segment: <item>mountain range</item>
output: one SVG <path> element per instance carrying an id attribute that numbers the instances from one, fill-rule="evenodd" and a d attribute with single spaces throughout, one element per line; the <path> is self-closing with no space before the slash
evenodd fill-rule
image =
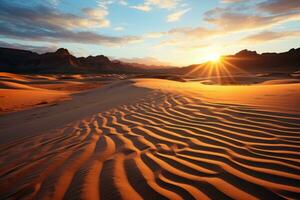
<path id="1" fill-rule="evenodd" d="M 103 55 L 83 57 L 76 57 L 70 54 L 67 49 L 61 48 L 54 52 L 39 54 L 30 51 L 6 48 L 0 48 L 0 71 L 4 72 L 21 73 L 135 73 L 142 74 L 147 73 L 172 74 L 185 75 L 183 74 L 196 75 L 200 75 L 206 71 L 210 71 L 210 73 L 216 73 L 213 71 L 221 71 L 222 73 L 222 68 L 225 68 L 232 73 L 244 71 L 251 73 L 280 72 L 292 73 L 300 70 L 300 48 L 296 49 L 292 49 L 286 52 L 280 53 L 265 53 L 259 54 L 255 51 L 243 50 L 233 55 L 223 56 L 221 59 L 219 70 L 215 63 L 208 62 L 184 67 L 163 67 L 148 65 L 150 66 L 133 63 L 128 63 L 116 60 L 112 61 L 107 57 Z M 210 70 L 207 68 L 213 68 Z"/>
<path id="2" fill-rule="evenodd" d="M 148 70 L 137 65 L 128 63 L 124 63 L 120 61 L 112 61 L 107 57 L 103 55 L 83 57 L 76 57 L 70 54 L 67 49 L 61 48 L 54 52 L 39 54 L 30 51 L 6 48 L 0 48 L 0 71 L 18 73 L 143 73 L 148 71 Z"/>

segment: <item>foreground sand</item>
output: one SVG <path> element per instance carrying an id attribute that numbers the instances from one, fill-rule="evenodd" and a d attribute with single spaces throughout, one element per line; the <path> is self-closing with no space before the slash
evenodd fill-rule
<path id="1" fill-rule="evenodd" d="M 182 83 L 173 81 L 153 79 L 137 79 L 120 81 L 86 93 L 75 95 L 72 101 L 62 102 L 54 106 L 48 106 L 2 116 L 0 120 L 0 199 L 121 199 L 300 199 L 300 83 L 292 84 L 241 86 L 207 86 L 196 83 Z"/>

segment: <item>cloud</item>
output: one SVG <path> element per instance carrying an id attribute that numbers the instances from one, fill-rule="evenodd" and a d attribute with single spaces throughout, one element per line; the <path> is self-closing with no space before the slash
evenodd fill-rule
<path id="1" fill-rule="evenodd" d="M 255 9 L 257 5 L 253 7 L 247 7 L 244 3 L 241 7 L 235 5 L 222 8 L 216 8 L 205 13 L 204 20 L 213 25 L 215 25 L 215 29 L 219 29 L 219 31 L 228 32 L 235 32 L 255 30 L 263 29 L 268 28 L 284 23 L 291 21 L 300 20 L 300 13 L 295 12 L 289 13 L 277 14 L 267 15 L 263 13 L 258 14 Z"/>
<path id="2" fill-rule="evenodd" d="M 151 10 L 151 7 L 148 5 L 143 4 L 141 5 L 132 6 L 130 7 L 141 11 L 147 12 Z"/>
<path id="3" fill-rule="evenodd" d="M 81 10 L 88 16 L 92 18 L 98 19 L 102 19 L 106 17 L 108 15 L 108 11 L 106 9 L 98 8 L 85 8 Z"/>
<path id="4" fill-rule="evenodd" d="M 300 20 L 300 14 L 296 13 L 288 13 L 276 15 L 267 15 L 263 13 L 259 14 L 255 11 L 256 5 L 251 7 L 246 4 L 235 4 L 222 8 L 217 8 L 207 11 L 204 15 L 204 20 L 211 26 L 208 28 L 203 26 L 193 27 L 185 27 L 172 29 L 167 32 L 168 35 L 177 39 L 178 40 L 182 39 L 186 40 L 177 36 L 183 35 L 185 37 L 191 37 L 191 39 L 206 40 L 211 38 L 220 36 L 224 37 L 227 35 L 243 32 L 257 31 L 271 28 L 278 25 L 295 20 Z"/>
<path id="5" fill-rule="evenodd" d="M 184 15 L 192 9 L 188 8 L 180 11 L 177 11 L 172 13 L 167 16 L 167 22 L 173 22 L 177 21 Z"/>
<path id="6" fill-rule="evenodd" d="M 246 2 L 250 0 L 222 0 L 221 3 L 233 3 Z"/>
<path id="7" fill-rule="evenodd" d="M 124 0 L 119 0 L 118 3 L 125 6 L 128 5 L 128 2 Z"/>
<path id="8" fill-rule="evenodd" d="M 93 28 L 93 27 L 97 28 L 106 27 L 109 25 L 109 21 L 104 18 L 108 14 L 101 11 L 101 15 L 96 16 L 94 9 L 86 9 L 82 11 L 86 16 L 83 17 L 81 16 L 65 13 L 62 13 L 53 9 L 53 8 L 43 6 L 29 7 L 23 6 L 23 7 L 3 2 L 0 6 L 0 21 L 7 21 L 16 22 L 24 24 L 35 24 L 41 26 L 48 27 L 46 28 L 61 27 L 70 29 L 75 28 Z M 96 11 L 99 12 L 99 10 Z"/>
<path id="9" fill-rule="evenodd" d="M 28 29 L 24 29 L 20 30 L 15 28 L 10 29 L 8 24 L 1 26 L 4 24 L 0 24 L 0 35 L 5 36 L 11 38 L 21 39 L 35 41 L 58 42 L 64 41 L 62 42 L 83 43 L 93 44 L 110 45 L 108 46 L 115 45 L 121 45 L 129 43 L 139 42 L 142 40 L 140 37 L 132 36 L 116 37 L 101 35 L 96 33 L 85 31 L 74 32 L 69 30 L 63 29 L 56 29 L 55 31 L 51 31 L 43 30 L 43 27 L 39 28 L 35 27 L 37 29 L 31 30 L 29 26 Z"/>
<path id="10" fill-rule="evenodd" d="M 214 42 L 213 37 L 221 45 L 227 36 L 233 37 L 235 33 L 238 38 L 241 32 L 244 34 L 256 32 L 257 34 L 243 39 L 243 43 L 250 40 L 263 42 L 263 40 L 268 41 L 285 38 L 290 36 L 299 35 L 293 32 L 279 33 L 272 32 L 273 27 L 289 22 L 300 20 L 300 13 L 292 11 L 288 13 L 284 12 L 276 13 L 264 12 L 257 6 L 263 1 L 252 1 L 244 0 L 238 1 L 232 0 L 224 2 L 225 6 L 212 9 L 204 13 L 203 20 L 206 21 L 206 26 L 187 27 L 175 28 L 163 33 L 168 38 L 156 45 L 158 47 L 170 46 L 177 47 L 180 49 L 193 49 L 197 50 L 201 47 L 205 48 L 209 43 L 213 44 Z M 257 33 L 259 31 L 263 31 L 264 32 Z"/>
<path id="11" fill-rule="evenodd" d="M 246 37 L 241 40 L 243 42 L 251 43 L 256 42 L 266 42 L 281 39 L 285 39 L 291 37 L 296 37 L 300 36 L 300 30 L 297 30 L 293 31 L 286 31 L 278 32 L 270 31 L 266 31 L 251 35 Z"/>
<path id="12" fill-rule="evenodd" d="M 194 39 L 188 38 L 184 35 L 172 35 L 172 37 L 170 37 L 161 41 L 153 47 L 154 49 L 166 47 L 171 47 L 173 52 L 174 51 L 178 52 L 181 51 L 181 52 L 188 51 L 192 51 L 196 49 L 205 48 L 213 43 L 211 42 L 204 42 L 203 40 L 199 40 L 195 38 Z"/>
<path id="13" fill-rule="evenodd" d="M 132 6 L 129 6 L 132 8 L 143 11 L 147 12 L 149 11 L 155 6 L 161 9 L 171 9 L 176 7 L 181 0 L 145 0 L 144 3 Z"/>
<path id="14" fill-rule="evenodd" d="M 257 5 L 261 10 L 269 12 L 273 14 L 287 13 L 292 12 L 300 11 L 300 1 L 298 0 L 267 0 Z"/>
<path id="15" fill-rule="evenodd" d="M 300 13 L 289 13 L 273 15 L 267 15 L 263 13 L 259 14 L 253 11 L 251 7 L 246 11 L 242 9 L 236 5 L 223 8 L 217 8 L 207 11 L 204 15 L 204 20 L 214 27 L 206 28 L 201 26 L 193 28 L 181 28 L 173 29 L 168 32 L 171 34 L 182 34 L 196 38 L 205 39 L 214 36 L 223 35 L 239 32 L 246 32 L 258 30 L 262 30 L 266 28 L 270 28 L 290 21 L 300 20 Z"/>
<path id="16" fill-rule="evenodd" d="M 142 37 L 148 38 L 152 38 L 150 39 L 156 38 L 160 38 L 164 36 L 165 35 L 167 34 L 164 32 L 151 32 L 149 33 L 143 34 L 145 35 Z"/>
<path id="17" fill-rule="evenodd" d="M 106 19 L 107 14 L 108 16 L 108 11 L 106 9 L 100 8 L 84 8 L 82 11 L 89 19 L 93 21 L 97 21 L 99 25 L 99 27 L 108 27 L 110 25 L 110 21 Z"/>
<path id="18" fill-rule="evenodd" d="M 27 50 L 38 53 L 41 53 L 52 52 L 59 48 L 58 47 L 54 45 L 45 47 L 46 46 L 38 46 L 28 45 L 24 45 L 17 43 L 9 43 L 1 41 L 0 42 L 0 46 L 4 48 L 9 48 L 18 49 Z"/>
<path id="19" fill-rule="evenodd" d="M 198 27 L 194 28 L 178 28 L 172 29 L 167 33 L 172 34 L 180 34 L 186 36 L 188 36 L 196 38 L 200 38 L 205 39 L 205 38 L 214 36 L 220 34 L 220 32 L 214 29 L 210 29 L 201 27 Z"/>
<path id="20" fill-rule="evenodd" d="M 58 6 L 58 5 L 60 2 L 60 0 L 49 0 L 50 3 L 54 6 Z"/>
<path id="21" fill-rule="evenodd" d="M 152 5 L 156 6 L 163 9 L 170 9 L 175 7 L 179 4 L 177 3 L 181 1 L 179 0 L 148 0 L 148 2 Z"/>
<path id="22" fill-rule="evenodd" d="M 116 27 L 115 26 L 114 30 L 119 31 L 123 31 L 124 29 L 124 27 L 120 26 Z"/>
<path id="23" fill-rule="evenodd" d="M 42 6 L 32 7 L 19 6 L 8 3 L 5 1 L 0 4 L 0 35 L 9 38 L 14 38 L 28 40 L 53 42 L 57 42 L 64 41 L 62 42 L 84 43 L 106 45 L 121 45 L 123 44 L 141 41 L 141 37 L 131 36 L 116 37 L 103 35 L 89 31 L 85 31 L 86 28 L 100 27 L 107 26 L 108 22 L 104 19 L 108 12 L 99 8 L 92 9 L 88 8 L 82 10 L 84 17 L 66 13 L 62 13 L 51 8 Z"/>
<path id="24" fill-rule="evenodd" d="M 129 5 L 128 4 L 127 0 L 96 0 L 97 3 L 99 7 L 106 9 L 108 9 L 108 6 L 112 4 L 117 4 L 125 6 Z"/>

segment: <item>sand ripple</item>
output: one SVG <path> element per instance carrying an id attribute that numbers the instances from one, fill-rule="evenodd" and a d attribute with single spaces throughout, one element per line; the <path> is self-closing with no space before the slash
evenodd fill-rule
<path id="1" fill-rule="evenodd" d="M 287 114 L 264 111 L 238 105 L 208 103 L 198 99 L 179 95 L 154 91 L 149 95 L 132 104 L 123 105 L 103 113 L 99 113 L 80 121 L 69 124 L 58 130 L 42 135 L 24 138 L 1 146 L 0 153 L 0 183 L 0 199 L 152 199 L 300 199 L 300 116 L 295 114 Z"/>

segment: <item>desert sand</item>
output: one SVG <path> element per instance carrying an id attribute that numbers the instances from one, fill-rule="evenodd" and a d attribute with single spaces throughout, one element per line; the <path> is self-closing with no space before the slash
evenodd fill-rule
<path id="1" fill-rule="evenodd" d="M 0 114 L 18 111 L 46 105 L 54 105 L 61 101 L 73 99 L 71 95 L 95 88 L 98 88 L 113 81 L 123 79 L 127 76 L 123 75 L 110 74 L 94 75 L 22 75 L 10 73 L 0 72 Z"/>
<path id="2" fill-rule="evenodd" d="M 276 81 L 265 84 L 243 85 L 205 85 L 195 81 L 182 82 L 167 80 L 146 78 L 118 80 L 96 89 L 74 94 L 69 91 L 43 87 L 36 89 L 19 85 L 26 77 L 13 77 L 21 80 L 14 85 L 4 82 L 1 87 L 24 91 L 48 92 L 70 98 L 66 101 L 60 101 L 54 105 L 46 105 L 0 116 L 0 199 L 157 199 L 300 199 L 300 84 L 293 81 Z M 57 77 L 53 77 L 53 81 L 57 81 Z"/>

